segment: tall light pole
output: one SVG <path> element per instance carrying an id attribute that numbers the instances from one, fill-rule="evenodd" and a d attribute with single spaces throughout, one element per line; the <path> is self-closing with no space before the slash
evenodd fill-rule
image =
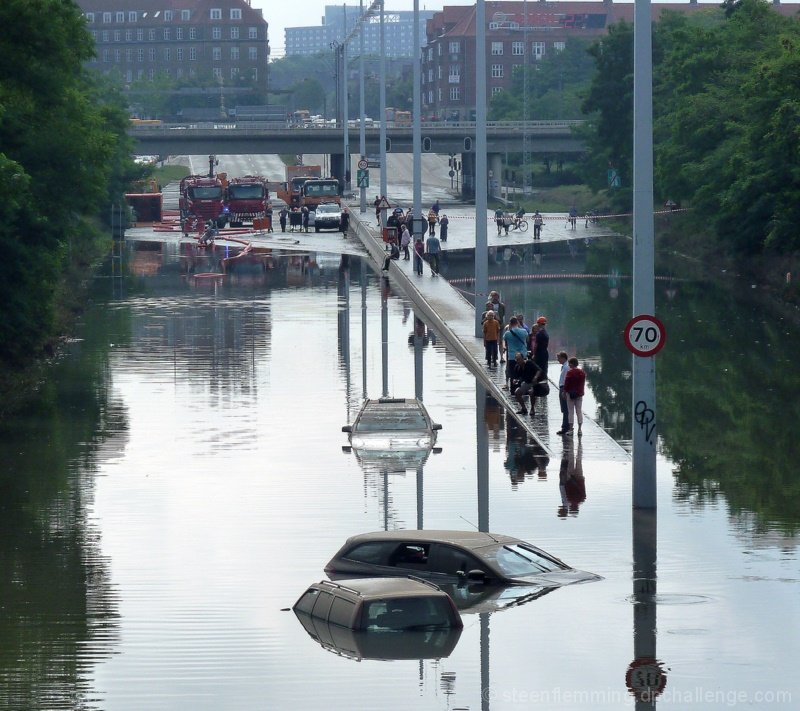
<path id="1" fill-rule="evenodd" d="M 650 0 L 635 0 L 634 39 L 633 230 L 633 316 L 648 315 L 655 316 L 654 282 L 653 146 L 652 91 L 652 45 Z M 655 358 L 633 355 L 632 404 L 635 417 L 633 424 L 633 508 L 657 508 L 656 476 L 656 446 L 657 432 L 655 378 Z"/>
<path id="2" fill-rule="evenodd" d="M 343 142 L 345 193 L 350 183 L 350 170 L 351 166 L 349 144 L 349 123 L 348 118 L 349 114 L 348 87 L 348 72 L 347 51 L 348 39 L 346 38 L 342 44 L 342 74 L 343 80 L 342 84 L 343 102 Z M 344 30 L 347 37 L 347 24 L 346 5 L 344 5 Z"/>
<path id="3" fill-rule="evenodd" d="M 379 122 L 380 128 L 379 132 L 380 148 L 380 194 L 385 196 L 387 192 L 386 117 L 386 91 L 385 86 L 386 82 L 385 51 L 385 13 L 383 0 L 380 0 L 380 82 L 379 93 L 380 111 Z M 384 225 L 387 216 L 385 210 L 381 210 L 382 222 Z"/>
<path id="4" fill-rule="evenodd" d="M 412 215 L 413 235 L 415 239 L 423 235 L 422 221 L 421 192 L 421 60 L 419 30 L 419 0 L 414 0 L 413 9 L 413 82 L 413 103 L 412 140 L 413 162 L 412 170 L 413 190 L 413 204 Z"/>
<path id="5" fill-rule="evenodd" d="M 359 36 L 359 72 L 360 76 L 359 89 L 359 111 L 360 119 L 359 142 L 359 154 L 362 160 L 366 158 L 365 123 L 365 88 L 364 65 L 364 28 L 362 24 Z M 366 186 L 362 183 L 360 186 L 360 214 L 366 213 L 367 198 L 366 197 Z M 364 13 L 363 0 L 360 0 L 360 7 L 362 22 Z"/>
<path id="6" fill-rule="evenodd" d="M 486 93 L 486 16 L 484 0 L 477 0 L 476 14 L 475 69 L 476 138 L 475 143 L 475 189 L 476 241 L 474 273 L 475 277 L 475 329 L 476 337 L 482 337 L 482 326 L 480 319 L 482 311 L 481 306 L 486 301 L 488 293 L 488 247 L 487 224 L 487 153 L 486 118 L 487 114 Z"/>

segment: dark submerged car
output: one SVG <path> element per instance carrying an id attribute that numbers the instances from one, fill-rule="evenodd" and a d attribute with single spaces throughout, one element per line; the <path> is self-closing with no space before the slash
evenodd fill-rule
<path id="1" fill-rule="evenodd" d="M 485 532 L 444 530 L 398 530 L 361 534 L 350 538 L 325 567 L 325 572 L 332 577 L 339 578 L 345 575 L 394 576 L 410 574 L 423 577 L 444 585 L 462 582 L 507 585 L 534 585 L 549 588 L 576 583 L 600 580 L 600 576 L 572 568 L 564 562 L 529 543 L 510 536 Z"/>

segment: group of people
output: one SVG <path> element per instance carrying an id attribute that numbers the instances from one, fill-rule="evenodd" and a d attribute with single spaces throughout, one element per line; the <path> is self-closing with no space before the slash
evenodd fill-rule
<path id="1" fill-rule="evenodd" d="M 404 262 L 412 258 L 410 252 L 413 248 L 414 272 L 420 277 L 423 273 L 423 265 L 426 258 L 431 270 L 431 276 L 438 276 L 440 267 L 440 260 L 441 246 L 440 241 L 434 234 L 430 234 L 424 243 L 422 237 L 416 238 L 412 247 L 412 238 L 407 224 L 403 224 L 399 244 L 397 240 L 389 240 L 389 251 L 384 260 L 382 271 L 388 271 L 391 261 L 400 259 L 401 249 Z"/>
<path id="2" fill-rule="evenodd" d="M 448 237 L 449 219 L 446 214 L 440 214 L 440 206 L 437 199 L 430 209 L 427 215 L 428 235 L 435 235 L 437 224 L 440 229 L 440 240 L 445 243 Z M 400 234 L 405 225 L 413 230 L 413 207 L 404 212 L 399 206 L 394 208 L 391 214 L 387 217 L 386 226 L 396 228 Z M 375 208 L 377 224 L 381 227 L 381 210 L 386 209 L 385 198 L 376 196 L 373 204 Z"/>
<path id="3" fill-rule="evenodd" d="M 295 206 L 290 209 L 284 205 L 279 212 L 279 222 L 282 232 L 286 232 L 287 222 L 291 232 L 300 231 L 309 232 L 310 214 L 310 209 L 306 206 L 299 207 Z M 342 207 L 340 219 L 340 230 L 344 236 L 347 234 L 349 227 L 350 215 L 347 207 Z M 268 206 L 267 213 L 270 219 L 268 232 L 273 232 L 272 225 L 272 207 Z"/>
<path id="4" fill-rule="evenodd" d="M 547 380 L 550 336 L 547 330 L 547 316 L 539 316 L 533 326 L 527 327 L 523 314 L 515 314 L 505 326 L 505 306 L 497 291 L 491 291 L 486 305 L 486 309 L 482 317 L 486 364 L 495 368 L 499 359 L 501 363 L 506 362 L 504 389 L 509 389 L 519 404 L 518 414 L 535 414 L 535 397 L 549 394 Z M 561 350 L 556 356 L 561 368 L 559 375 L 559 399 L 562 415 L 562 425 L 557 434 L 565 436 L 572 435 L 577 422 L 577 432 L 580 437 L 583 420 L 582 407 L 586 378 L 585 372 L 580 368 L 578 359 Z M 531 404 L 527 408 L 526 397 Z"/>

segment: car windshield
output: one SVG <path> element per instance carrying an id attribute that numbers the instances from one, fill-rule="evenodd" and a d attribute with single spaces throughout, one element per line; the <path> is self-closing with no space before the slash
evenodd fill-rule
<path id="1" fill-rule="evenodd" d="M 313 181 L 304 185 L 305 194 L 309 196 L 338 195 L 338 181 Z"/>
<path id="2" fill-rule="evenodd" d="M 317 208 L 317 212 L 320 214 L 335 214 L 340 212 L 339 207 L 335 205 L 319 205 Z"/>
<path id="3" fill-rule="evenodd" d="M 254 184 L 248 185 L 229 185 L 229 197 L 236 199 L 261 199 L 264 195 L 264 189 L 262 185 Z"/>
<path id="4" fill-rule="evenodd" d="M 531 547 L 519 544 L 508 544 L 498 547 L 486 557 L 494 557 L 497 564 L 505 575 L 512 577 L 531 575 L 569 569 L 566 565 Z"/>
<path id="5" fill-rule="evenodd" d="M 358 421 L 356 429 L 360 432 L 403 431 L 414 431 L 423 432 L 427 430 L 427 423 L 421 412 L 417 409 L 393 410 L 385 410 L 372 413 L 366 411 Z"/>
<path id="6" fill-rule="evenodd" d="M 366 606 L 365 613 L 366 617 L 364 626 L 371 630 L 394 630 L 449 626 L 451 622 L 447 599 L 443 597 L 400 597 L 372 601 Z"/>
<path id="7" fill-rule="evenodd" d="M 204 187 L 196 186 L 190 189 L 190 196 L 195 199 L 218 199 L 222 197 L 222 188 L 218 186 L 214 186 Z"/>

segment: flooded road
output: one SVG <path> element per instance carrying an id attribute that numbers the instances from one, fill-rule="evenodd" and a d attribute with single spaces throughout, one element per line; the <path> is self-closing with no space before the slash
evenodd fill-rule
<path id="1" fill-rule="evenodd" d="M 800 390 L 790 359 L 799 346 L 797 330 L 748 291 L 678 279 L 660 283 L 658 312 L 670 332 L 658 360 L 660 443 L 658 518 L 631 515 L 630 464 L 599 459 L 576 439 L 548 460 L 517 436 L 514 424 L 478 390 L 474 377 L 415 318 L 407 301 L 388 290 L 362 261 L 321 255 L 273 256 L 266 268 L 241 269 L 223 280 L 191 278 L 176 245 L 132 247 L 125 281 L 100 278 L 76 340 L 54 367 L 37 401 L 0 430 L 4 467 L 0 479 L 0 709 L 437 709 L 798 708 L 800 689 L 794 668 L 800 656 L 798 443 L 794 433 Z M 289 609 L 348 536 L 364 531 L 415 527 L 469 529 L 475 526 L 523 538 L 604 580 L 561 588 L 539 597 L 511 588 L 491 596 L 473 589 L 474 610 L 464 610 L 464 629 L 448 656 L 436 658 L 437 639 L 423 640 L 424 659 L 375 660 L 382 651 L 326 648 L 308 634 Z M 531 264 L 506 262 L 494 266 L 508 308 L 548 314 L 552 353 L 564 347 L 587 363 L 593 416 L 626 446 L 630 439 L 630 362 L 619 334 L 629 312 L 629 285 L 624 278 L 516 281 L 513 272 L 529 273 Z M 364 396 L 382 395 L 382 307 L 385 313 L 389 395 L 409 398 L 420 389 L 432 418 L 444 426 L 425 464 L 383 466 L 343 451 L 342 425 L 351 422 Z M 547 253 L 544 268 L 618 274 L 629 257 L 624 247 L 597 246 L 584 253 Z M 459 261 L 446 264 L 450 278 L 470 273 Z"/>

